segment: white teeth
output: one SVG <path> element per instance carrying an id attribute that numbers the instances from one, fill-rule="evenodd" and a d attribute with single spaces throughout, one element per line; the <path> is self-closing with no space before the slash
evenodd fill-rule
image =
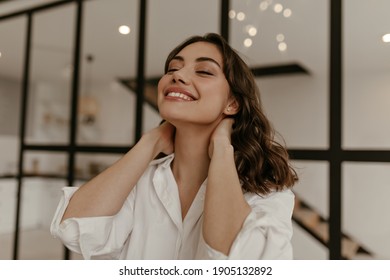
<path id="1" fill-rule="evenodd" d="M 193 99 L 188 96 L 184 94 L 176 92 L 171 92 L 166 95 L 172 97 L 177 97 L 184 100 L 190 101 Z"/>

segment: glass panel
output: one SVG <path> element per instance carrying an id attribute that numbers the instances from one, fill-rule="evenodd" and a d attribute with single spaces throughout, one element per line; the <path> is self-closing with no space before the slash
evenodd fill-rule
<path id="1" fill-rule="evenodd" d="M 343 146 L 347 149 L 390 149 L 390 130 L 388 129 L 390 121 L 389 107 L 390 101 L 390 85 L 389 81 L 390 71 L 390 65 L 388 61 L 390 44 L 384 42 L 382 36 L 390 33 L 388 12 L 390 8 L 390 1 L 385 0 L 369 1 L 361 1 L 345 0 L 344 5 L 344 57 L 344 106 L 343 125 L 344 129 L 343 140 Z"/>
<path id="2" fill-rule="evenodd" d="M 67 161 L 67 155 L 60 153 L 26 152 L 25 167 L 27 177 L 23 179 L 21 207 L 20 228 L 20 236 L 19 259 L 63 259 L 63 247 L 59 239 L 53 238 L 50 233 L 50 225 L 61 195 L 61 188 L 66 185 L 64 178 L 65 168 Z"/>
<path id="3" fill-rule="evenodd" d="M 308 233 L 298 225 L 295 223 L 293 223 L 293 231 L 294 233 L 292 238 L 293 254 L 293 260 L 328 260 L 328 250 L 325 246 L 320 243 Z"/>
<path id="4" fill-rule="evenodd" d="M 294 247 L 294 258 L 301 259 L 323 259 L 327 257 L 327 247 L 322 245 L 328 241 L 328 216 L 329 218 L 328 202 L 329 166 L 328 162 L 314 161 L 296 161 L 292 162 L 299 177 L 299 182 L 295 185 L 293 189 L 296 199 L 293 217 L 296 222 L 294 228 L 300 230 L 294 231 L 293 245 Z M 314 234 L 312 237 L 306 230 L 308 230 Z"/>
<path id="5" fill-rule="evenodd" d="M 61 178 L 65 178 L 67 173 L 67 155 L 62 153 L 39 152 L 36 151 L 32 152 L 25 152 L 24 161 L 24 174 L 27 176 L 39 176 Z"/>
<path id="6" fill-rule="evenodd" d="M 22 208 L 21 217 L 19 259 L 38 259 L 42 260 L 53 259 L 63 259 L 63 247 L 61 241 L 52 237 L 50 233 L 50 225 L 61 194 L 61 189 L 65 184 L 63 180 L 42 178 L 28 178 L 24 180 L 23 187 Z"/>
<path id="7" fill-rule="evenodd" d="M 13 258 L 13 249 L 14 233 L 16 209 L 17 181 L 15 179 L 11 179 L 1 178 L 0 181 L 0 249 L 0 260 L 5 260 Z"/>
<path id="8" fill-rule="evenodd" d="M 320 161 L 302 161 L 295 160 L 293 164 L 297 172 L 299 177 L 299 182 L 293 187 L 294 192 L 298 198 L 314 210 L 325 219 L 327 219 L 329 214 L 328 203 L 328 188 L 329 180 L 328 175 L 329 163 Z"/>
<path id="9" fill-rule="evenodd" d="M 76 159 L 76 176 L 77 180 L 75 185 L 78 186 L 84 183 L 94 177 L 100 173 L 119 159 L 123 155 L 119 154 L 100 154 L 96 153 L 92 154 L 88 153 L 78 153 Z"/>
<path id="10" fill-rule="evenodd" d="M 324 149 L 328 147 L 328 25 L 328 1 L 317 0 L 313 1 L 289 1 L 285 0 L 273 1 L 269 0 L 259 1 L 249 1 L 233 0 L 230 13 L 231 23 L 231 44 L 239 51 L 250 66 L 256 69 L 265 70 L 255 73 L 262 96 L 265 110 L 275 127 L 282 135 L 290 148 L 316 148 Z M 301 67 L 307 70 L 309 74 L 298 72 L 287 75 L 282 74 L 283 67 L 289 66 Z M 273 68 L 280 65 L 282 69 Z M 276 73 L 270 71 L 275 69 Z"/>
<path id="11" fill-rule="evenodd" d="M 120 145 L 131 145 L 133 141 L 135 110 L 135 97 L 124 81 L 136 77 L 137 56 L 138 20 L 138 0 L 119 0 L 115 1 L 103 0 L 85 1 L 83 35 L 83 46 L 81 64 L 82 74 L 80 84 L 79 123 L 77 140 L 79 144 Z M 129 34 L 121 34 L 118 28 L 125 24 L 128 28 Z"/>
<path id="12" fill-rule="evenodd" d="M 71 4 L 33 14 L 33 31 L 31 61 L 30 88 L 29 89 L 29 115 L 28 130 L 29 136 L 26 140 L 30 143 L 39 144 L 49 143 L 64 144 L 68 143 L 69 133 L 70 98 L 72 78 L 73 49 L 74 33 L 75 5 Z"/>
<path id="13" fill-rule="evenodd" d="M 350 254 L 357 259 L 390 259 L 390 244 L 388 239 L 390 235 L 390 220 L 388 216 L 390 212 L 390 205 L 387 200 L 390 195 L 390 163 L 343 163 L 343 185 L 342 202 L 343 208 L 342 210 L 343 232 L 351 238 L 353 242 Z"/>
<path id="14" fill-rule="evenodd" d="M 17 185 L 16 178 L 19 150 L 20 105 L 23 80 L 22 73 L 23 75 L 24 52 L 26 32 L 26 17 L 19 17 L 0 21 L 0 36 L 1 40 L 0 45 L 0 156 L 1 154 L 0 164 L 0 259 L 12 259 L 13 249 L 14 226 L 15 222 Z"/>
<path id="15" fill-rule="evenodd" d="M 9 175 L 15 175 L 17 170 L 17 162 L 19 143 L 20 111 L 20 107 L 23 79 L 22 75 L 23 71 L 26 22 L 26 17 L 21 17 L 17 18 L 0 21 L 0 36 L 1 40 L 0 51 L 0 152 L 1 156 L 0 167 L 0 176 Z"/>

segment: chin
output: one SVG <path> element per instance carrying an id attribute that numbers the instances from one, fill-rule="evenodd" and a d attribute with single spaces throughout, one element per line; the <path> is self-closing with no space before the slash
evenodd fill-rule
<path id="1" fill-rule="evenodd" d="M 170 108 L 167 106 L 161 106 L 159 109 L 159 113 L 162 118 L 172 123 L 176 120 L 177 121 L 179 121 L 184 120 L 189 118 L 188 114 L 189 113 L 182 110 L 179 110 L 175 108 Z"/>
<path id="2" fill-rule="evenodd" d="M 181 110 L 170 107 L 161 106 L 159 111 L 161 118 L 169 122 L 174 126 L 186 124 L 190 124 L 207 125 L 211 125 L 220 118 L 219 116 L 212 114 L 208 114 L 204 112 L 200 111 L 194 112 L 190 112 L 187 110 Z"/>

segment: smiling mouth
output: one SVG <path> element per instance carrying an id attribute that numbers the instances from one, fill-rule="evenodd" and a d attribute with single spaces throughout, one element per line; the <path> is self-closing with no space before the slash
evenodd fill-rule
<path id="1" fill-rule="evenodd" d="M 186 101 L 194 101 L 195 99 L 185 94 L 177 92 L 170 92 L 165 96 L 177 99 L 180 99 Z"/>

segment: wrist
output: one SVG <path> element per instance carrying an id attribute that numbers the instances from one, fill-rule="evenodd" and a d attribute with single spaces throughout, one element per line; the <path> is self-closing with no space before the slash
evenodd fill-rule
<path id="1" fill-rule="evenodd" d="M 158 142 L 158 136 L 154 135 L 150 132 L 148 132 L 142 136 L 139 142 L 139 144 L 143 146 L 146 149 L 150 150 L 152 158 L 154 158 L 160 153 L 162 149 L 159 147 Z"/>
<path id="2" fill-rule="evenodd" d="M 227 146 L 231 146 L 231 141 L 229 137 L 225 136 L 217 136 L 219 137 L 214 137 L 212 140 L 213 144 L 217 146 L 221 146 L 225 147 Z"/>
<path id="3" fill-rule="evenodd" d="M 231 153 L 234 153 L 234 150 L 230 140 L 228 137 L 220 137 L 213 139 L 213 156 L 218 155 L 227 155 Z"/>

